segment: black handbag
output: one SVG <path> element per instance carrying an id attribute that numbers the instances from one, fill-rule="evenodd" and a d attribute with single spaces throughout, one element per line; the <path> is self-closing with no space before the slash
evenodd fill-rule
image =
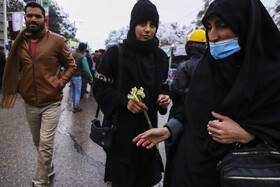
<path id="1" fill-rule="evenodd" d="M 109 120 L 105 117 L 103 120 L 102 126 L 100 120 L 98 120 L 98 116 L 100 108 L 101 107 L 97 106 L 96 114 L 94 120 L 92 120 L 90 136 L 89 136 L 91 140 L 100 146 L 106 151 L 108 151 L 111 147 L 113 141 L 114 135 L 116 129 L 116 125 L 118 116 L 118 112 L 112 117 L 113 121 Z M 122 47 L 119 45 L 117 45 L 119 54 L 118 56 L 119 64 L 118 74 L 117 85 L 117 89 L 121 91 L 122 71 L 122 66 L 123 62 L 122 61 Z"/>
<path id="2" fill-rule="evenodd" d="M 222 187 L 280 187 L 280 152 L 276 149 L 267 144 L 266 142 L 261 141 L 254 146 L 252 146 L 237 144 L 234 149 L 225 156 L 218 164 L 218 168 L 221 184 Z"/>
<path id="3" fill-rule="evenodd" d="M 99 145 L 99 146 L 104 147 L 102 148 L 106 151 L 109 150 L 112 144 L 114 134 L 116 127 L 116 126 L 114 123 L 110 126 L 101 126 L 101 122 L 97 118 L 93 120 L 92 120 L 90 137 L 92 141 Z"/>

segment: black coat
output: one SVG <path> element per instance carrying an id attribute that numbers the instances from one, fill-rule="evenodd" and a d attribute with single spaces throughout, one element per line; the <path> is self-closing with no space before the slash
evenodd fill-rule
<path id="1" fill-rule="evenodd" d="M 263 5 L 259 0 L 215 0 L 209 7 L 203 20 L 204 26 L 206 20 L 210 15 L 214 14 L 223 19 L 235 34 L 239 37 L 238 42 L 242 50 L 222 60 L 214 60 L 211 55 L 208 49 L 202 59 L 198 64 L 190 85 L 190 90 L 185 100 L 185 110 L 178 118 L 185 126 L 183 133 L 177 146 L 173 147 L 168 161 L 165 176 L 165 186 L 178 187 L 202 187 L 206 186 L 211 187 L 220 187 L 216 166 L 218 162 L 227 152 L 231 150 L 234 144 L 222 144 L 214 141 L 207 131 L 207 124 L 212 119 L 211 110 L 229 117 L 235 121 L 243 128 L 250 133 L 254 135 L 259 139 L 264 140 L 280 149 L 280 79 L 280 56 L 279 52 L 280 46 L 280 34 L 276 26 Z"/>
<path id="2" fill-rule="evenodd" d="M 159 94 L 168 94 L 168 90 L 169 90 L 167 82 L 168 72 L 168 59 L 164 51 L 157 47 L 156 50 L 150 52 L 146 52 L 134 50 L 125 43 L 121 44 L 123 51 L 123 69 L 121 91 L 117 90 L 116 88 L 118 73 L 118 49 L 116 45 L 108 49 L 103 58 L 96 73 L 96 77 L 93 84 L 93 94 L 106 118 L 106 119 L 110 119 L 112 115 L 118 112 L 117 128 L 112 148 L 108 153 L 113 155 L 116 162 L 124 164 L 134 164 L 131 162 L 138 162 L 134 159 L 139 157 L 139 153 L 143 161 L 156 159 L 158 154 L 156 149 L 147 150 L 143 148 L 137 148 L 135 144 L 132 141 L 137 135 L 149 129 L 147 122 L 143 113 L 132 114 L 127 108 L 128 100 L 127 95 L 130 94 L 131 89 L 136 86 L 138 88 L 143 87 L 146 95 L 144 102 L 149 110 L 147 111 L 153 127 L 157 127 L 157 114 L 159 107 L 157 104 L 157 99 Z"/>

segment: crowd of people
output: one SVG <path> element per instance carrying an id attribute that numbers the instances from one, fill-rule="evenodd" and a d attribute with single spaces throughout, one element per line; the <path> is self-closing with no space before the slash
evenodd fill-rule
<path id="1" fill-rule="evenodd" d="M 185 47 L 189 59 L 178 67 L 172 85 L 168 84 L 169 61 L 167 55 L 159 46 L 159 40 L 156 35 L 159 24 L 159 14 L 155 5 L 150 0 L 138 0 L 132 9 L 127 37 L 120 46 L 121 54 L 115 45 L 106 50 L 100 49 L 91 54 L 87 49 L 87 44 L 81 42 L 76 50 L 68 48 L 65 38 L 48 30 L 45 26 L 45 9 L 35 2 L 26 3 L 25 14 L 26 27 L 17 37 L 6 60 L 1 58 L 1 66 L 5 63 L 5 71 L 3 72 L 1 108 L 12 108 L 19 93 L 25 102 L 26 114 L 37 155 L 36 174 L 32 181 L 33 186 L 47 186 L 55 172 L 52 160 L 55 133 L 59 121 L 63 87 L 70 82 L 73 105 L 73 113 L 81 112 L 80 99 L 89 92 L 87 88 L 90 82 L 94 97 L 104 115 L 102 126 L 110 126 L 115 119 L 117 125 L 111 148 L 106 151 L 105 182 L 111 182 L 113 187 L 150 187 L 160 183 L 164 171 L 164 187 L 217 187 L 221 186 L 216 168 L 217 163 L 232 149 L 236 143 L 249 144 L 264 141 L 280 151 L 280 74 L 280 32 L 260 0 L 213 0 L 201 21 L 205 29 L 194 30 L 188 38 Z M 134 87 L 141 89 L 145 96 L 139 102 L 127 96 Z M 165 170 L 157 144 L 165 141 L 167 160 Z M 158 128 L 158 114 L 165 115 L 172 102 L 168 120 L 162 128 Z M 119 75 L 120 67 L 123 73 Z"/>

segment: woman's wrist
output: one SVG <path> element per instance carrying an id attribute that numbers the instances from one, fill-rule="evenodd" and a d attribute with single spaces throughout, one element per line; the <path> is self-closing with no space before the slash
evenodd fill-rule
<path id="1" fill-rule="evenodd" d="M 163 127 L 164 133 L 165 140 L 166 139 L 168 139 L 171 135 L 171 134 L 168 128 L 167 127 Z"/>
<path id="2" fill-rule="evenodd" d="M 255 136 L 251 134 L 244 129 L 243 128 L 244 132 L 245 133 L 241 133 L 241 137 L 240 137 L 238 142 L 244 144 L 248 143 L 256 138 L 255 137 Z"/>

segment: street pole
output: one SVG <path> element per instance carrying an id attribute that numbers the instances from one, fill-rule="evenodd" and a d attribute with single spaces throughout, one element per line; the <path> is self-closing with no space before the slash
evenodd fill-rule
<path id="1" fill-rule="evenodd" d="M 49 23 L 49 9 L 50 1 L 52 0 L 41 0 L 41 5 L 45 10 L 45 24 L 48 29 Z"/>
<path id="2" fill-rule="evenodd" d="M 7 56 L 7 51 L 5 49 L 7 47 L 5 47 L 7 43 L 7 21 L 6 4 L 6 0 L 0 0 L 0 46 L 5 48 L 4 49 L 4 51 Z"/>
<path id="3" fill-rule="evenodd" d="M 48 29 L 49 21 L 49 9 L 50 1 L 52 0 L 36 0 L 36 2 L 42 6 L 45 10 L 45 25 Z"/>

